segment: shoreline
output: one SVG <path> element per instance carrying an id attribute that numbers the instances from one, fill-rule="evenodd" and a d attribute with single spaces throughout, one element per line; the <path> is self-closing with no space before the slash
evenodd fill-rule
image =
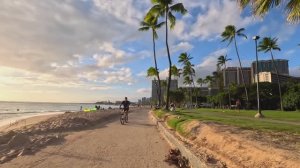
<path id="1" fill-rule="evenodd" d="M 46 120 L 51 117 L 62 114 L 66 113 L 64 112 L 48 112 L 44 113 L 38 113 L 31 115 L 27 115 L 15 117 L 9 118 L 2 120 L 0 120 L 0 132 L 5 132 L 23 127 L 23 126 L 27 126 L 35 124 L 42 121 Z"/>

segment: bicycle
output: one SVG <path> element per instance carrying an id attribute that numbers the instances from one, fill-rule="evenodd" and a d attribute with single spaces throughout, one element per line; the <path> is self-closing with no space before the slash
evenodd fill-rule
<path id="1" fill-rule="evenodd" d="M 122 125 L 124 125 L 126 121 L 127 124 L 128 122 L 128 110 L 121 109 L 123 110 L 120 112 L 120 121 Z"/>

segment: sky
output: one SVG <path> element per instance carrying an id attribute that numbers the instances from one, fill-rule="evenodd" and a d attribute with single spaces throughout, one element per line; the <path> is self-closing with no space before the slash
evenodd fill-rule
<path id="1" fill-rule="evenodd" d="M 136 101 L 142 97 L 151 97 L 151 78 L 146 78 L 146 71 L 149 67 L 154 65 L 152 47 L 152 37 L 151 32 L 138 32 L 140 22 L 151 6 L 150 0 L 53 0 L 49 1 L 43 0 L 0 0 L 0 101 L 68 102 L 89 102 L 122 100 L 125 95 L 132 101 Z M 233 46 L 223 42 L 220 35 L 226 26 L 230 24 L 234 25 L 238 28 L 244 28 L 248 39 L 238 38 L 237 40 L 243 66 L 249 66 L 255 58 L 255 44 L 251 37 L 257 35 L 264 37 L 277 37 L 281 51 L 274 51 L 274 58 L 289 60 L 290 75 L 300 76 L 300 45 L 300 24 L 287 24 L 282 7 L 271 10 L 265 17 L 261 18 L 252 16 L 250 9 L 242 10 L 237 6 L 236 0 L 183 0 L 178 2 L 182 2 L 189 12 L 185 16 L 177 15 L 176 27 L 170 31 L 169 41 L 172 63 L 180 67 L 181 65 L 177 63 L 179 54 L 183 52 L 190 54 L 193 58 L 192 62 L 195 66 L 197 78 L 206 76 L 216 69 L 217 56 L 226 54 L 232 59 L 227 66 L 237 66 L 237 58 Z M 157 49 L 158 65 L 162 78 L 167 78 L 168 65 L 165 44 L 164 28 L 158 31 Z M 270 59 L 269 53 L 259 53 L 259 59 Z"/>

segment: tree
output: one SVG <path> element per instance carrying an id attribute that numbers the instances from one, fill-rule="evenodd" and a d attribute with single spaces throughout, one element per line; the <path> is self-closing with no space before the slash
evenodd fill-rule
<path id="1" fill-rule="evenodd" d="M 200 78 L 198 78 L 196 82 L 198 82 L 196 83 L 200 85 L 200 87 L 203 87 L 201 86 L 205 83 L 204 79 Z"/>
<path id="2" fill-rule="evenodd" d="M 169 74 L 168 78 L 167 95 L 166 106 L 166 110 L 169 110 L 169 95 L 171 80 L 171 70 L 172 62 L 170 53 L 169 49 L 168 40 L 168 19 L 170 23 L 170 28 L 173 29 L 176 23 L 176 18 L 173 14 L 172 12 L 178 12 L 182 14 L 185 14 L 187 11 L 184 7 L 182 3 L 173 4 L 173 0 L 152 0 L 153 5 L 154 4 L 148 12 L 145 18 L 145 20 L 151 19 L 152 15 L 157 16 L 165 17 L 165 40 L 168 58 L 169 64 Z"/>
<path id="3" fill-rule="evenodd" d="M 153 77 L 154 79 L 155 84 L 157 85 L 156 78 L 154 77 L 157 77 L 158 73 L 159 72 L 155 69 L 157 68 L 151 67 L 149 69 L 148 67 L 147 73 L 147 77 Z M 162 93 L 158 90 L 160 89 L 157 90 L 158 99 L 158 103 L 160 103 L 161 102 L 160 97 L 161 97 L 160 93 Z M 160 85 L 160 82 L 159 83 Z"/>
<path id="4" fill-rule="evenodd" d="M 179 69 L 175 66 L 177 65 L 173 65 L 171 68 L 171 76 L 178 77 L 176 78 L 180 77 L 181 73 L 181 71 L 180 73 L 181 69 Z"/>
<path id="5" fill-rule="evenodd" d="M 239 68 L 241 75 L 244 88 L 245 89 L 246 99 L 247 105 L 249 100 L 248 93 L 245 82 L 244 78 L 244 74 L 242 70 L 242 66 L 239 54 L 236 40 L 236 36 L 241 36 L 247 39 L 247 36 L 242 32 L 246 29 L 243 28 L 236 30 L 236 27 L 233 25 L 229 25 L 225 27 L 225 30 L 221 35 L 223 38 L 222 42 L 228 41 L 228 45 L 230 45 L 233 40 L 234 42 L 235 48 L 239 63 L 240 68 Z"/>
<path id="6" fill-rule="evenodd" d="M 155 39 L 159 38 L 158 37 L 156 30 L 160 28 L 164 23 L 165 22 L 157 23 L 157 17 L 153 16 L 151 17 L 150 17 L 146 20 L 141 22 L 140 25 L 143 27 L 139 28 L 139 31 L 147 31 L 151 29 L 152 33 L 153 51 L 153 56 L 155 65 L 155 69 L 157 73 L 156 72 L 156 76 L 158 80 L 158 105 L 160 108 L 161 104 L 161 85 L 159 73 L 157 63 L 156 54 L 156 50 Z"/>
<path id="7" fill-rule="evenodd" d="M 278 71 L 277 67 L 274 61 L 273 50 L 277 50 L 279 51 L 281 50 L 277 44 L 277 38 L 266 37 L 261 41 L 260 42 L 258 47 L 258 51 L 270 52 L 272 60 L 272 64 L 276 72 L 278 86 L 280 101 L 280 107 L 283 112 L 283 103 L 282 101 L 281 86 Z"/>
<path id="8" fill-rule="evenodd" d="M 179 58 L 178 62 L 182 64 L 183 66 L 183 68 L 182 72 L 184 79 L 184 84 L 190 85 L 191 86 L 192 84 L 195 91 L 194 77 L 195 75 L 194 65 L 189 61 L 194 57 L 192 57 L 186 53 L 181 53 L 179 57 Z M 197 94 L 196 96 L 196 105 L 197 103 Z"/>
<path id="9" fill-rule="evenodd" d="M 254 14 L 258 16 L 264 16 L 271 8 L 276 7 L 280 5 L 284 5 L 285 6 L 285 10 L 287 14 L 287 21 L 293 23 L 299 23 L 300 19 L 300 1 L 298 0 L 291 0 L 287 1 L 279 0 L 237 0 L 239 4 L 239 6 L 243 8 L 243 9 L 249 4 L 251 4 L 253 11 Z"/>
<path id="10" fill-rule="evenodd" d="M 225 55 L 222 55 L 218 57 L 218 61 L 217 65 L 221 67 L 224 66 L 223 71 L 223 75 L 224 87 L 225 85 L 226 76 L 226 72 L 225 70 L 227 69 L 226 62 L 230 61 L 232 59 L 228 58 L 227 59 L 227 55 L 223 56 Z M 229 104 L 229 108 L 231 108 L 231 101 L 230 90 L 228 87 L 228 92 Z"/>

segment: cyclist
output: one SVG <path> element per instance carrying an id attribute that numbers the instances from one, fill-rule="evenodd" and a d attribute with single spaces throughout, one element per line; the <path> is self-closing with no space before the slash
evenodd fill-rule
<path id="1" fill-rule="evenodd" d="M 130 103 L 127 98 L 126 96 L 124 102 L 123 100 L 120 106 L 120 109 L 123 104 L 123 109 L 126 114 L 127 115 L 128 115 L 129 107 Z"/>

